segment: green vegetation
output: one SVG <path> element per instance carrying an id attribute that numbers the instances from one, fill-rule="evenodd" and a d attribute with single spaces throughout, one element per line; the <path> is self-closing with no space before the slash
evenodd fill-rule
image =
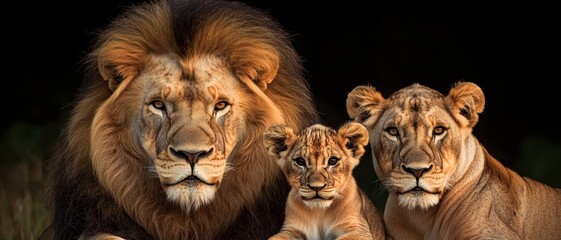
<path id="1" fill-rule="evenodd" d="M 56 137 L 60 130 L 55 124 L 49 124 L 38 126 L 28 124 L 16 123 L 3 132 L 0 142 L 0 239 L 5 240 L 36 240 L 48 225 L 50 220 L 50 214 L 46 206 L 45 195 L 47 184 L 47 172 L 45 168 L 46 159 L 51 155 Z"/>

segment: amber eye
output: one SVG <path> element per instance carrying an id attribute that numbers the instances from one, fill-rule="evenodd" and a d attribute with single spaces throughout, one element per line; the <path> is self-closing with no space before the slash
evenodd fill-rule
<path id="1" fill-rule="evenodd" d="M 393 127 L 388 127 L 387 129 L 386 127 L 386 132 L 392 136 L 398 136 L 399 134 L 399 132 L 397 128 Z"/>
<path id="2" fill-rule="evenodd" d="M 221 102 L 216 103 L 214 107 L 215 112 L 216 111 L 219 111 L 225 109 L 228 105 L 229 104 L 225 101 L 221 101 Z"/>
<path id="3" fill-rule="evenodd" d="M 335 166 L 339 161 L 339 159 L 335 157 L 331 157 L 330 159 L 329 157 L 328 164 L 328 165 L 333 166 Z"/>
<path id="4" fill-rule="evenodd" d="M 303 157 L 297 157 L 299 158 L 295 158 L 294 161 L 297 165 L 302 166 L 306 166 L 306 162 L 305 159 L 301 158 Z"/>
<path id="5" fill-rule="evenodd" d="M 151 104 L 154 108 L 161 110 L 165 110 L 165 105 L 162 101 L 156 100 L 157 101 L 152 101 Z"/>
<path id="6" fill-rule="evenodd" d="M 436 127 L 433 130 L 433 135 L 439 135 L 443 134 L 446 130 L 444 127 L 440 126 Z"/>

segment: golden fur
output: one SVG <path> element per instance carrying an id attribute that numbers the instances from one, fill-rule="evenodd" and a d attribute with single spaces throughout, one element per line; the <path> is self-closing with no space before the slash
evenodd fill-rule
<path id="1" fill-rule="evenodd" d="M 475 83 L 461 82 L 451 88 L 447 96 L 427 87 L 417 84 L 399 90 L 386 99 L 371 86 L 358 86 L 348 94 L 347 109 L 349 116 L 369 129 L 375 172 L 390 193 L 383 213 L 389 234 L 396 239 L 558 239 L 561 235 L 561 189 L 556 189 L 520 175 L 504 166 L 488 153 L 471 131 L 478 120 L 478 114 L 484 110 L 485 98 L 483 92 Z"/>
<path id="2" fill-rule="evenodd" d="M 310 126 L 298 133 L 288 126 L 284 125 L 273 125 L 264 134 L 265 146 L 269 149 L 269 153 L 277 159 L 277 163 L 284 173 L 291 187 L 286 206 L 286 217 L 282 230 L 277 234 L 273 236 L 268 240 L 315 239 L 385 239 L 385 229 L 381 213 L 358 186 L 352 174 L 353 170 L 358 164 L 365 151 L 364 147 L 368 144 L 368 133 L 366 128 L 358 123 L 350 122 L 343 125 L 337 130 L 318 124 Z"/>
<path id="3" fill-rule="evenodd" d="M 105 239 L 121 237 L 127 239 L 263 239 L 277 232 L 282 226 L 284 202 L 289 189 L 281 172 L 263 145 L 262 132 L 271 124 L 285 124 L 295 129 L 300 129 L 318 120 L 307 85 L 302 76 L 301 62 L 281 27 L 266 14 L 239 2 L 186 0 L 182 1 L 159 1 L 133 6 L 101 32 L 96 44 L 85 62 L 89 71 L 83 90 L 74 107 L 57 156 L 52 163 L 52 186 L 53 224 L 44 237 L 58 239 L 82 238 Z"/>

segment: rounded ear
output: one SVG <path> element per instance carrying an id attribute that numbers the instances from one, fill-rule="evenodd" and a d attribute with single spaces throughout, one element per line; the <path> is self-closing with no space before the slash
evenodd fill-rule
<path id="1" fill-rule="evenodd" d="M 127 72 L 126 70 L 124 71 L 119 71 L 118 68 L 119 67 L 107 65 L 98 64 L 100 65 L 98 68 L 100 74 L 104 80 L 108 81 L 108 86 L 111 91 L 115 91 L 120 84 L 124 81 L 126 73 L 121 73 L 123 72 Z"/>
<path id="2" fill-rule="evenodd" d="M 111 91 L 115 91 L 119 85 L 120 85 L 124 82 L 128 83 L 132 79 L 137 76 L 145 62 L 146 54 L 141 50 L 137 49 L 132 46 L 129 46 L 130 44 L 118 41 L 107 41 L 96 51 L 98 71 L 104 80 L 108 81 L 108 86 Z"/>
<path id="3" fill-rule="evenodd" d="M 265 47 L 261 48 L 256 48 L 252 47 L 247 49 L 238 49 L 231 54 L 230 61 L 236 75 L 241 79 L 248 79 L 258 86 L 261 91 L 265 91 L 268 85 L 273 81 L 277 74 L 280 64 L 280 60 L 276 51 Z"/>
<path id="4" fill-rule="evenodd" d="M 346 102 L 346 106 L 347 112 L 350 118 L 357 122 L 364 124 L 369 118 L 374 117 L 374 119 L 378 119 L 378 118 L 381 113 L 381 106 L 384 100 L 380 92 L 377 91 L 374 87 L 366 85 L 362 85 L 354 88 L 347 96 Z"/>
<path id="5" fill-rule="evenodd" d="M 479 86 L 474 83 L 468 82 L 457 82 L 451 89 L 445 101 L 446 101 L 449 109 L 452 113 L 455 118 L 464 126 L 469 127 L 473 127 L 477 123 L 479 115 L 484 110 L 485 98 L 482 90 Z"/>
<path id="6" fill-rule="evenodd" d="M 346 148 L 350 150 L 352 154 L 355 159 L 360 159 L 365 151 L 365 147 L 368 143 L 368 132 L 365 126 L 359 123 L 353 122 L 348 122 L 341 126 L 338 131 L 339 140 L 341 141 Z"/>
<path id="7" fill-rule="evenodd" d="M 268 153 L 276 158 L 280 158 L 280 153 L 287 150 L 289 145 L 293 141 L 291 141 L 295 135 L 293 129 L 285 125 L 278 124 L 270 126 L 263 134 L 264 142 L 265 146 L 268 151 Z"/>

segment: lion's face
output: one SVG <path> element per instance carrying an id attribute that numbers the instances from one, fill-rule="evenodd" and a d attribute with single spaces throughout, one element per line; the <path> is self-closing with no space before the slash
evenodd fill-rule
<path id="1" fill-rule="evenodd" d="M 308 127 L 296 135 L 291 128 L 283 125 L 276 125 L 269 128 L 264 135 L 266 145 L 272 155 L 277 158 L 277 162 L 283 171 L 293 189 L 297 191 L 298 196 L 309 208 L 325 208 L 330 206 L 334 199 L 341 198 L 347 179 L 351 177 L 353 168 L 359 163 L 359 158 L 364 154 L 364 147 L 368 142 L 368 132 L 362 125 L 355 123 L 348 123 L 340 128 L 338 132 L 328 127 L 318 124 Z"/>
<path id="2" fill-rule="evenodd" d="M 471 128 L 476 120 L 476 112 L 480 111 L 477 101 L 483 98 L 473 92 L 459 91 L 462 86 L 466 88 L 471 86 L 460 85 L 457 92 L 453 92 L 447 97 L 431 89 L 416 84 L 392 94 L 388 99 L 383 99 L 377 91 L 370 87 L 359 86 L 349 93 L 347 107 L 350 115 L 369 129 L 373 160 L 376 172 L 378 176 L 389 191 L 397 195 L 400 205 L 410 209 L 419 208 L 424 209 L 437 205 L 444 192 L 452 187 L 461 171 L 465 171 L 465 163 L 459 162 L 469 154 L 473 154 L 474 146 L 466 145 L 466 138 L 471 137 Z"/>
<path id="3" fill-rule="evenodd" d="M 192 72 L 185 73 L 176 59 L 160 56 L 153 56 L 149 61 L 146 68 L 124 91 L 120 99 L 136 103 L 136 113 L 129 113 L 136 116 L 133 125 L 133 132 L 137 141 L 150 162 L 151 168 L 157 175 L 168 199 L 178 203 L 187 210 L 196 209 L 212 200 L 224 177 L 229 168 L 228 158 L 232 155 L 244 126 L 240 119 L 246 118 L 242 110 L 244 103 L 244 90 L 239 82 L 218 58 L 208 56 L 193 62 Z"/>

